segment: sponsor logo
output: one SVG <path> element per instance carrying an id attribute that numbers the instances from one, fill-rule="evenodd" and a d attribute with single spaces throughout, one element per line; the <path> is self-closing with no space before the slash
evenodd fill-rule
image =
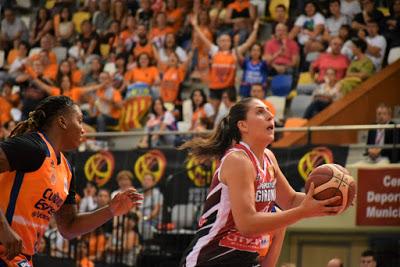
<path id="1" fill-rule="evenodd" d="M 315 147 L 315 148 L 308 152 L 299 160 L 298 167 L 298 171 L 301 176 L 304 180 L 306 180 L 309 174 L 317 167 L 324 164 L 333 163 L 334 161 L 333 154 L 331 150 L 329 148 L 325 147 Z"/>
<path id="2" fill-rule="evenodd" d="M 134 165 L 134 171 L 135 175 L 140 182 L 143 183 L 143 180 L 146 173 L 151 173 L 154 177 L 157 184 L 163 176 L 165 172 L 167 161 L 165 155 L 159 150 L 151 150 L 139 157 L 136 161 Z"/>
<path id="3" fill-rule="evenodd" d="M 195 186 L 199 187 L 203 187 L 210 184 L 211 180 L 216 169 L 216 161 L 211 161 L 203 163 L 200 164 L 198 160 L 191 156 L 190 155 L 186 164 L 187 174 L 191 181 L 193 182 Z"/>
<path id="4" fill-rule="evenodd" d="M 115 164 L 114 157 L 111 152 L 106 151 L 102 151 L 95 154 L 88 158 L 84 166 L 84 171 L 87 181 L 93 181 L 100 187 L 106 184 L 110 179 L 114 170 Z"/>

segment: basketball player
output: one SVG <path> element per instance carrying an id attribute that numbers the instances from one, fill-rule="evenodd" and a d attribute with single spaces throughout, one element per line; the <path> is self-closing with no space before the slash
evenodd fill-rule
<path id="1" fill-rule="evenodd" d="M 76 149 L 79 145 L 84 131 L 82 127 L 82 114 L 78 106 L 67 96 L 47 97 L 40 103 L 34 111 L 29 114 L 29 119 L 20 122 L 12 132 L 9 139 L 0 143 L 0 266 L 32 266 L 31 258 L 37 250 L 39 243 L 48 225 L 50 218 L 54 215 L 60 232 L 65 238 L 70 239 L 91 231 L 100 226 L 113 217 L 127 213 L 132 207 L 138 205 L 142 199 L 142 195 L 132 188 L 120 193 L 113 198 L 109 204 L 93 212 L 78 214 L 75 201 L 74 176 L 73 171 L 62 151 Z"/>
<path id="2" fill-rule="evenodd" d="M 263 257 L 262 266 L 275 266 L 281 250 L 284 228 L 304 218 L 336 214 L 341 208 L 326 206 L 339 199 L 336 197 L 321 201 L 313 199 L 314 185 L 311 186 L 308 194 L 298 193 L 293 190 L 280 169 L 273 153 L 266 147 L 274 141 L 274 119 L 270 112 L 263 102 L 254 98 L 244 98 L 231 108 L 229 113 L 220 123 L 211 137 L 207 139 L 194 139 L 184 144 L 181 148 L 188 148 L 192 154 L 200 160 L 213 158 L 220 159 L 220 164 L 214 175 L 205 204 L 203 213 L 199 221 L 199 228 L 193 241 L 185 252 L 180 265 L 188 267 L 199 266 L 238 266 L 242 267 L 259 266 L 259 258 Z M 274 208 L 274 202 L 283 210 L 279 212 L 271 212 Z"/>

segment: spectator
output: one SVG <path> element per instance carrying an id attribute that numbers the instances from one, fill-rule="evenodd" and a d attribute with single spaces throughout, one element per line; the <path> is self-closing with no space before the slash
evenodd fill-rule
<path id="1" fill-rule="evenodd" d="M 310 119 L 327 107 L 333 102 L 341 98 L 340 85 L 337 83 L 336 72 L 334 69 L 330 68 L 326 70 L 324 78 L 325 82 L 317 87 L 313 92 L 312 96 L 314 97 L 312 101 L 305 111 L 303 118 Z"/>
<path id="2" fill-rule="evenodd" d="M 326 19 L 325 29 L 324 31 L 323 40 L 327 42 L 328 42 L 334 37 L 338 36 L 341 26 L 345 25 L 349 25 L 351 21 L 350 21 L 348 17 L 342 14 L 341 11 L 340 7 L 341 3 L 340 0 L 330 0 L 329 5 L 329 9 L 330 17 Z"/>
<path id="3" fill-rule="evenodd" d="M 163 47 L 158 48 L 154 47 L 154 52 L 155 58 L 158 64 L 158 66 L 161 70 L 165 70 L 168 64 L 169 58 L 169 56 L 173 53 L 174 53 L 178 56 L 179 62 L 183 63 L 187 63 L 186 62 L 188 59 L 186 52 L 181 47 L 177 45 L 175 36 L 173 33 L 169 33 L 165 35 L 165 41 Z"/>
<path id="4" fill-rule="evenodd" d="M 362 252 L 360 259 L 360 267 L 376 267 L 377 265 L 377 261 L 375 253 L 371 250 L 364 250 L 366 251 Z"/>
<path id="5" fill-rule="evenodd" d="M 361 12 L 356 15 L 355 16 L 352 22 L 352 28 L 357 31 L 362 29 L 366 30 L 367 28 L 367 22 L 371 20 L 376 21 L 378 25 L 379 29 L 383 23 L 384 17 L 383 13 L 376 8 L 374 0 L 361 0 L 362 10 Z"/>
<path id="6" fill-rule="evenodd" d="M 386 40 L 383 36 L 379 34 L 379 27 L 377 22 L 372 20 L 367 22 L 367 27 L 368 37 L 363 34 L 362 35 L 362 30 L 360 30 L 359 35 L 360 38 L 367 42 L 367 49 L 366 54 L 373 62 L 376 70 L 378 71 L 381 69 L 383 61 L 385 54 L 387 44 Z"/>
<path id="7" fill-rule="evenodd" d="M 57 57 L 55 53 L 52 51 L 53 47 L 53 37 L 51 34 L 47 34 L 41 38 L 40 41 L 40 48 L 41 48 L 39 53 L 32 56 L 30 58 L 31 61 L 35 60 L 39 58 L 40 58 L 41 53 L 44 53 L 45 55 L 48 59 L 49 63 L 56 65 L 58 61 L 57 62 Z M 46 63 L 44 62 L 43 62 L 44 64 Z"/>
<path id="8" fill-rule="evenodd" d="M 207 97 L 202 89 L 196 89 L 192 91 L 190 98 L 192 103 L 192 108 L 191 125 L 189 130 L 196 131 L 198 126 L 202 125 L 202 124 L 206 125 L 206 129 L 212 129 L 215 112 L 212 105 L 207 102 Z"/>
<path id="9" fill-rule="evenodd" d="M 250 96 L 261 100 L 266 105 L 273 116 L 275 116 L 276 112 L 276 110 L 272 103 L 267 100 L 266 99 L 266 89 L 260 84 L 253 84 L 251 87 Z"/>
<path id="10" fill-rule="evenodd" d="M 113 21 L 117 21 L 119 24 L 120 29 L 124 29 L 125 28 L 127 24 L 127 19 L 129 15 L 130 17 L 129 11 L 126 7 L 125 5 L 126 5 L 125 1 L 121 0 L 115 0 L 117 1 L 112 1 L 111 8 L 111 18 Z"/>
<path id="11" fill-rule="evenodd" d="M 315 72 L 319 72 L 315 80 L 317 84 L 324 82 L 325 72 L 326 74 L 327 69 L 332 68 L 336 71 L 336 81 L 341 80 L 345 75 L 347 68 L 349 64 L 349 61 L 347 57 L 341 54 L 341 51 L 343 43 L 339 37 L 334 37 L 330 42 L 331 52 L 327 52 L 320 54 L 318 58 L 312 63 L 310 70 L 311 76 L 314 77 Z M 306 94 L 311 92 L 315 89 L 315 85 L 308 88 L 304 88 L 298 87 L 300 93 L 306 93 Z"/>
<path id="12" fill-rule="evenodd" d="M 112 192 L 111 195 L 111 199 L 120 192 L 122 192 L 131 187 L 132 187 L 132 183 L 133 175 L 129 170 L 122 170 L 118 172 L 116 176 L 116 180 L 118 185 L 118 189 Z"/>
<path id="13" fill-rule="evenodd" d="M 392 163 L 398 160 L 399 149 L 395 150 L 388 148 L 372 147 L 368 148 L 366 153 L 367 157 L 365 161 L 366 163 L 381 164 L 386 164 L 390 162 Z M 380 146 L 388 144 L 392 144 L 396 139 L 398 143 L 400 139 L 399 129 L 372 129 L 368 131 L 367 145 L 376 145 Z M 376 110 L 376 123 L 380 125 L 393 124 L 392 117 L 392 109 L 387 105 L 381 102 L 378 106 Z M 372 255 L 369 255 L 369 260 L 375 260 Z"/>
<path id="14" fill-rule="evenodd" d="M 218 37 L 217 42 L 218 46 L 215 45 L 201 32 L 197 22 L 197 18 L 193 16 L 191 20 L 194 30 L 199 36 L 202 41 L 211 52 L 212 62 L 210 69 L 209 89 L 210 91 L 210 101 L 215 111 L 217 111 L 221 100 L 223 90 L 230 90 L 234 89 L 236 73 L 236 69 L 237 57 L 231 47 L 232 42 L 231 37 L 227 34 L 222 34 Z M 259 21 L 257 20 L 253 27 L 253 31 L 245 43 L 236 48 L 236 53 L 242 54 L 255 42 L 259 25 Z"/>
<path id="15" fill-rule="evenodd" d="M 91 85 L 97 83 L 99 83 L 100 79 L 99 81 L 100 74 L 103 70 L 103 66 L 101 60 L 102 59 L 98 56 L 93 56 L 92 58 L 91 56 L 90 67 L 90 68 L 88 72 L 85 76 L 83 80 L 83 84 L 86 85 Z"/>
<path id="16" fill-rule="evenodd" d="M 388 43 L 388 48 L 389 52 L 388 59 L 388 64 L 390 64 L 394 62 L 399 58 L 400 58 L 400 0 L 394 0 L 393 3 L 391 15 L 386 19 L 386 22 L 385 37 Z"/>
<path id="17" fill-rule="evenodd" d="M 286 25 L 281 23 L 276 24 L 275 33 L 272 39 L 266 42 L 264 48 L 264 56 L 269 65 L 270 75 L 290 73 L 293 74 L 296 70 L 299 63 L 299 48 L 296 42 L 288 38 L 288 29 Z"/>
<path id="18" fill-rule="evenodd" d="M 121 40 L 125 47 L 125 51 L 129 51 L 133 48 L 134 42 L 135 44 L 138 40 L 138 39 L 136 31 L 137 26 L 135 17 L 131 15 L 128 15 L 126 19 L 126 26 L 122 31 L 119 36 Z"/>
<path id="19" fill-rule="evenodd" d="M 375 68 L 373 63 L 365 54 L 367 47 L 366 42 L 361 39 L 352 39 L 352 53 L 355 57 L 348 67 L 345 78 L 340 81 L 340 86 L 342 94 L 346 94 L 353 90 L 357 86 L 370 77 L 375 72 Z"/>
<path id="20" fill-rule="evenodd" d="M 151 4 L 150 0 L 140 0 L 140 7 L 137 12 L 136 14 L 136 18 L 139 24 L 144 24 L 147 28 L 150 26 L 150 22 L 153 17 L 153 12 L 151 8 Z"/>
<path id="21" fill-rule="evenodd" d="M 144 197 L 142 206 L 140 207 L 140 211 L 141 219 L 139 223 L 139 231 L 142 235 L 143 239 L 146 240 L 153 238 L 153 233 L 161 220 L 162 209 L 164 200 L 163 196 L 159 189 L 155 187 L 156 183 L 155 176 L 151 173 L 147 173 L 143 175 L 143 180 L 142 184 L 144 192 Z"/>
<path id="22" fill-rule="evenodd" d="M 173 29 L 174 34 L 175 34 L 179 31 L 183 24 L 184 18 L 184 8 L 180 7 L 178 7 L 177 2 L 176 0 L 166 0 L 166 7 L 165 11 L 167 16 L 167 22 Z"/>
<path id="23" fill-rule="evenodd" d="M 72 43 L 71 40 L 74 34 L 74 26 L 72 20 L 72 15 L 68 7 L 63 7 L 60 12 L 59 15 L 58 14 L 54 20 L 58 22 L 53 24 L 55 24 L 54 29 L 56 39 L 59 44 L 60 45 L 66 47 L 70 47 Z"/>
<path id="24" fill-rule="evenodd" d="M 153 51 L 153 47 L 151 43 L 148 39 L 147 32 L 148 30 L 146 25 L 144 24 L 139 24 L 137 28 L 137 33 L 138 41 L 134 43 L 133 53 L 135 61 L 136 60 L 137 60 L 140 54 L 145 53 L 152 59 L 154 56 Z"/>
<path id="25" fill-rule="evenodd" d="M 352 37 L 351 33 L 351 29 L 350 25 L 342 25 L 339 30 L 339 35 L 337 36 L 341 38 L 343 42 L 343 46 L 341 50 L 341 54 L 345 55 L 350 60 L 352 60 L 354 55 L 353 56 L 352 49 L 352 43 L 351 39 Z M 327 50 L 327 52 L 331 52 L 331 48 L 329 47 Z"/>
<path id="26" fill-rule="evenodd" d="M 224 22 L 229 25 L 231 25 L 234 33 L 234 39 L 238 38 L 238 45 L 244 43 L 251 32 L 251 27 L 252 23 L 256 20 L 257 15 L 256 11 L 256 7 L 249 1 L 245 0 L 235 0 L 227 6 L 225 20 Z"/>
<path id="27" fill-rule="evenodd" d="M 360 2 L 357 0 L 341 0 L 341 13 L 345 15 L 350 19 L 353 20 L 354 16 L 357 14 L 361 13 L 361 9 Z"/>
<path id="28" fill-rule="evenodd" d="M 83 51 L 83 53 L 82 57 L 84 61 L 91 55 L 96 54 L 96 55 L 100 55 L 99 35 L 96 32 L 93 27 L 92 23 L 88 20 L 84 20 L 81 24 L 81 33 L 79 36 L 79 44 Z M 106 1 L 108 0 L 104 0 L 102 1 Z"/>
<path id="29" fill-rule="evenodd" d="M 22 41 L 18 43 L 18 48 L 10 51 L 7 58 L 7 62 L 9 66 L 8 72 L 7 72 L 5 77 L 9 77 L 14 78 L 20 74 L 22 73 L 25 64 L 27 63 L 28 59 L 28 54 L 30 47 L 28 43 L 29 42 Z"/>
<path id="30" fill-rule="evenodd" d="M 304 14 L 301 15 L 296 19 L 295 24 L 288 37 L 294 40 L 297 37 L 299 43 L 303 48 L 304 54 L 306 55 L 311 52 L 317 52 L 322 50 L 323 46 L 321 42 L 325 22 L 325 18 L 318 12 L 318 8 L 314 1 L 310 1 L 305 4 Z"/>
<path id="31" fill-rule="evenodd" d="M 152 26 L 149 39 L 153 43 L 159 48 L 163 47 L 165 42 L 165 38 L 168 33 L 172 33 L 174 32 L 173 28 L 167 25 L 167 21 L 166 14 L 162 12 L 161 12 L 156 15 L 154 23 Z"/>
<path id="32" fill-rule="evenodd" d="M 86 184 L 86 186 L 83 190 L 84 195 L 81 199 L 79 203 L 79 211 L 82 212 L 88 212 L 97 209 L 97 203 L 96 199 L 97 189 L 97 185 L 93 182 L 89 181 Z"/>
<path id="33" fill-rule="evenodd" d="M 343 265 L 342 261 L 338 258 L 334 258 L 332 259 L 328 261 L 330 262 L 328 262 L 326 267 L 343 267 Z"/>
<path id="34" fill-rule="evenodd" d="M 151 112 L 145 126 L 145 132 L 150 133 L 156 131 L 163 132 L 174 131 L 177 129 L 174 115 L 169 111 L 165 108 L 163 100 L 160 98 L 158 98 L 153 101 L 151 108 Z M 151 146 L 159 146 L 165 145 L 169 146 L 174 145 L 175 135 L 165 135 L 151 134 Z M 140 148 L 145 148 L 149 147 L 149 135 L 144 136 L 139 145 Z"/>
<path id="35" fill-rule="evenodd" d="M 30 45 L 33 47 L 39 46 L 39 42 L 43 36 L 44 36 L 49 33 L 53 28 L 53 26 L 49 11 L 43 7 L 37 11 L 37 12 L 35 20 L 31 25 L 30 34 Z"/>
<path id="36" fill-rule="evenodd" d="M 275 7 L 275 16 L 273 21 L 272 22 L 272 28 L 274 32 L 273 32 L 275 35 L 276 26 L 281 23 L 287 26 L 287 32 L 291 30 L 294 27 L 293 22 L 290 18 L 287 13 L 287 9 L 285 5 L 281 4 L 280 4 Z"/>
<path id="37" fill-rule="evenodd" d="M 112 19 L 110 15 L 110 4 L 109 0 L 100 0 L 99 3 L 99 11 L 95 12 L 92 19 L 93 26 L 97 33 L 101 36 L 103 36 L 110 26 L 112 21 Z"/>
<path id="38" fill-rule="evenodd" d="M 216 116 L 214 123 L 214 128 L 216 127 L 223 118 L 229 114 L 229 111 L 230 109 L 237 101 L 236 91 L 232 90 L 227 91 L 223 92 L 222 96 L 222 100 L 220 106 L 218 110 L 218 114 Z"/>
<path id="39" fill-rule="evenodd" d="M 2 45 L 7 55 L 9 50 L 13 47 L 14 40 L 19 40 L 28 41 L 29 37 L 28 30 L 26 26 L 21 19 L 15 16 L 14 11 L 10 8 L 4 8 L 4 17 L 1 22 L 1 37 Z"/>
<path id="40" fill-rule="evenodd" d="M 264 60 L 262 58 L 263 53 L 261 44 L 255 43 L 250 48 L 250 56 L 245 58 L 238 50 L 237 52 L 237 56 L 240 64 L 243 70 L 243 74 L 239 92 L 240 96 L 245 97 L 249 97 L 250 95 L 251 86 L 254 84 L 262 84 L 266 89 L 267 85 L 267 62 Z"/>
<path id="41" fill-rule="evenodd" d="M 162 99 L 165 103 L 170 103 L 180 105 L 181 98 L 180 94 L 182 83 L 184 80 L 187 67 L 187 64 L 180 64 L 178 55 L 173 51 L 169 56 L 168 65 L 166 69 L 163 74 L 163 76 L 160 87 L 160 95 Z"/>

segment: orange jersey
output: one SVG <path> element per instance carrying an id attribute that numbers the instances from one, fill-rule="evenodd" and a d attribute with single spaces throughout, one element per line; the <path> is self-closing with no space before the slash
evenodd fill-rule
<path id="1" fill-rule="evenodd" d="M 184 79 L 185 71 L 181 68 L 168 68 L 165 72 L 161 83 L 160 90 L 161 98 L 162 98 L 164 102 L 175 102 L 178 96 L 180 86 Z"/>
<path id="2" fill-rule="evenodd" d="M 143 82 L 149 85 L 151 87 L 156 80 L 156 79 L 159 75 L 159 73 L 156 67 L 152 66 L 151 67 L 143 68 L 138 68 L 136 67 L 126 73 L 124 79 L 129 83 Z"/>
<path id="3" fill-rule="evenodd" d="M 236 73 L 236 59 L 232 52 L 233 51 L 218 51 L 212 58 L 210 73 L 210 80 L 209 89 L 224 89 L 228 87 L 234 86 Z"/>
<path id="4" fill-rule="evenodd" d="M 148 43 L 144 46 L 142 46 L 138 43 L 137 43 L 133 50 L 134 57 L 137 58 L 140 54 L 145 53 L 151 58 L 155 57 L 154 56 L 152 45 L 149 43 Z"/>
<path id="5" fill-rule="evenodd" d="M 175 8 L 177 9 L 167 11 L 166 16 L 167 14 L 167 20 L 170 21 L 174 21 L 173 25 L 171 25 L 174 32 L 174 33 L 178 32 L 183 23 L 183 17 L 184 19 L 183 12 L 184 10 L 181 8 Z"/>
<path id="6" fill-rule="evenodd" d="M 40 244 L 40 240 L 48 226 L 50 218 L 63 204 L 70 192 L 69 189 L 73 177 L 72 172 L 65 156 L 61 152 L 58 157 L 52 146 L 42 133 L 30 133 L 30 140 L 40 148 L 45 156 L 43 161 L 39 168 L 34 171 L 28 172 L 24 172 L 21 170 L 8 171 L 0 174 L 0 186 L 1 190 L 0 199 L 0 208 L 13 230 L 22 238 L 23 244 L 22 254 L 32 256 L 36 251 Z M 16 166 L 11 161 L 9 160 L 11 166 Z M 2 148 L 6 152 L 5 148 L 3 143 Z M 4 261 L 6 259 L 0 258 Z"/>
<path id="7" fill-rule="evenodd" d="M 100 110 L 104 111 L 107 110 L 109 111 L 107 115 L 108 115 L 115 119 L 118 119 L 121 113 L 121 108 L 116 107 L 108 103 L 102 103 L 101 99 L 103 99 L 112 100 L 114 104 L 121 103 L 122 103 L 122 97 L 119 91 L 113 88 L 111 89 L 109 88 L 106 89 L 102 88 L 97 91 L 96 94 L 102 104 Z M 112 90 L 111 93 L 110 95 L 110 90 Z"/>
<path id="8" fill-rule="evenodd" d="M 158 37 L 162 37 L 169 33 L 174 33 L 174 29 L 172 27 L 168 27 L 168 26 L 162 29 L 158 28 L 155 27 L 153 28 L 152 29 L 150 33 L 150 40 L 154 40 L 153 39 Z"/>
<path id="9" fill-rule="evenodd" d="M 0 126 L 7 122 L 11 120 L 11 112 L 12 106 L 10 102 L 6 99 L 4 97 L 0 96 Z"/>

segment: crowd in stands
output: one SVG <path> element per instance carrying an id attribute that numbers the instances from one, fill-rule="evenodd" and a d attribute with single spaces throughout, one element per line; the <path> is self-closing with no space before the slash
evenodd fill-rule
<path id="1" fill-rule="evenodd" d="M 149 131 L 197 130 L 212 129 L 238 98 L 257 94 L 274 112 L 276 107 L 266 97 L 273 95 L 288 97 L 304 94 L 312 96 L 311 104 L 304 112 L 304 118 L 310 119 L 334 101 L 343 97 L 374 73 L 400 56 L 400 0 L 393 0 L 388 7 L 386 1 L 363 0 L 291 1 L 291 7 L 280 4 L 269 8 L 265 1 L 235 0 L 116 0 L 85 1 L 66 0 L 62 1 L 36 1 L 40 5 L 27 11 L 18 11 L 16 2 L 10 1 L 2 7 L 1 32 L 1 58 L 0 84 L 1 138 L 5 137 L 13 125 L 20 120 L 29 118 L 29 112 L 44 98 L 50 95 L 67 95 L 80 104 L 88 131 L 113 131 L 141 129 Z M 152 137 L 152 145 L 175 145 L 174 136 L 161 135 Z M 289 77 L 289 90 L 281 93 L 278 78 Z M 146 136 L 138 146 L 147 147 L 150 140 Z M 277 120 L 278 126 L 285 121 Z"/>

